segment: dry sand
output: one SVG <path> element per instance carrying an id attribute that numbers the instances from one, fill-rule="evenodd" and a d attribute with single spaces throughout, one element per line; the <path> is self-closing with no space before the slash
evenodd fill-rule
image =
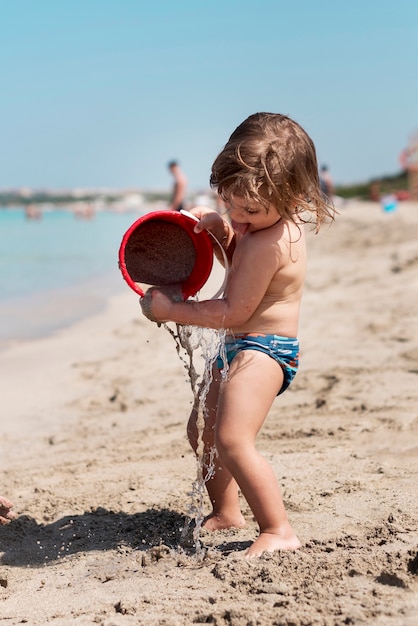
<path id="1" fill-rule="evenodd" d="M 193 547 L 179 545 L 197 467 L 184 435 L 192 394 L 170 334 L 141 316 L 136 295 L 129 291 L 114 299 L 105 314 L 82 322 L 50 338 L 24 343 L 1 353 L 2 452 L 0 493 L 14 501 L 18 519 L 0 530 L 0 622 L 12 626 L 23 623 L 34 625 L 98 624 L 103 626 L 212 624 L 221 625 L 343 625 L 416 626 L 418 622 L 418 402 L 418 204 L 404 203 L 394 214 L 385 214 L 377 204 L 346 204 L 335 223 L 317 236 L 309 234 L 310 262 L 300 330 L 302 358 L 300 371 L 289 391 L 276 400 L 259 439 L 259 447 L 273 465 L 282 486 L 289 516 L 304 545 L 298 553 L 274 553 L 249 562 L 238 555 L 256 537 L 257 527 L 243 502 L 249 525 L 245 529 L 201 535 L 203 557 L 198 558 Z"/>

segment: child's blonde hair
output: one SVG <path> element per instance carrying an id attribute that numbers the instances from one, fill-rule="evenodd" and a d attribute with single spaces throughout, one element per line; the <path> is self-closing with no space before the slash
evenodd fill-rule
<path id="1" fill-rule="evenodd" d="M 321 193 L 315 147 L 311 139 L 300 125 L 285 115 L 270 113 L 254 113 L 237 127 L 222 150 L 213 163 L 210 181 L 211 188 L 217 189 L 219 196 L 227 201 L 229 197 L 236 196 L 259 202 L 268 210 L 269 205 L 274 205 L 280 215 L 285 219 L 295 220 L 296 216 L 304 222 L 314 221 L 317 232 L 321 224 L 326 218 L 334 219 L 334 208 L 328 204 Z"/>

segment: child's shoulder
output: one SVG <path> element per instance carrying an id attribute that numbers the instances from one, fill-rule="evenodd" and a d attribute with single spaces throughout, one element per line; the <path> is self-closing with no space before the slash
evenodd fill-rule
<path id="1" fill-rule="evenodd" d="M 260 249 L 264 248 L 266 254 L 273 252 L 278 255 L 278 258 L 287 259 L 297 251 L 298 256 L 304 256 L 304 251 L 306 247 L 305 232 L 304 224 L 301 222 L 295 222 L 291 220 L 286 220 L 282 219 L 275 227 L 265 230 L 257 243 L 257 247 Z"/>
<path id="2" fill-rule="evenodd" d="M 298 241 L 303 241 L 305 237 L 305 225 L 303 221 L 299 219 L 295 220 L 288 220 L 284 221 L 284 232 L 283 236 L 288 238 L 291 243 Z"/>
<path id="3" fill-rule="evenodd" d="M 289 244 L 304 240 L 305 236 L 305 231 L 303 221 L 295 221 L 288 219 L 281 218 L 278 222 L 269 228 L 263 230 L 257 231 L 258 239 L 264 242 L 269 241 L 280 244 L 288 242 Z"/>

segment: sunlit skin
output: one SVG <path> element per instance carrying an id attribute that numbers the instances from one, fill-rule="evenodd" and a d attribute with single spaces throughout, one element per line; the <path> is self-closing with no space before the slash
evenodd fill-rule
<path id="1" fill-rule="evenodd" d="M 9 524 L 16 516 L 12 509 L 14 504 L 4 497 L 0 495 L 0 524 L 3 525 Z"/>
<path id="2" fill-rule="evenodd" d="M 152 316 L 157 320 L 217 329 L 226 328 L 228 333 L 254 333 L 273 334 L 289 337 L 297 337 L 300 304 L 306 265 L 305 239 L 302 225 L 283 220 L 273 205 L 267 208 L 255 202 L 235 197 L 226 202 L 229 220 L 225 220 L 217 213 L 205 207 L 197 207 L 191 211 L 200 221 L 194 229 L 199 232 L 206 228 L 212 232 L 219 241 L 223 241 L 230 265 L 224 297 L 220 300 L 173 302 L 157 289 L 150 292 Z M 202 437 L 207 452 L 215 445 L 218 453 L 215 475 L 206 484 L 213 511 L 204 521 L 204 527 L 213 530 L 244 526 L 245 521 L 240 509 L 239 489 L 247 501 L 259 525 L 260 534 L 245 554 L 248 559 L 259 556 L 265 551 L 294 550 L 300 547 L 300 543 L 288 520 L 278 483 L 272 468 L 256 448 L 256 439 L 283 381 L 283 372 L 278 363 L 270 357 L 260 352 L 250 350 L 239 352 L 230 365 L 228 382 L 221 382 L 217 368 L 206 401 L 208 415 Z M 197 451 L 197 438 L 196 413 L 192 412 L 188 424 L 188 436 L 193 449 Z"/>

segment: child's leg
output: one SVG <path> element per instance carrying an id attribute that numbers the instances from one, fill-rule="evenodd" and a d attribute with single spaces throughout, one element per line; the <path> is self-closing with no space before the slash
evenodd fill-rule
<path id="1" fill-rule="evenodd" d="M 273 401 L 283 381 L 283 374 L 279 365 L 270 356 L 250 350 L 240 352 L 233 361 L 230 368 L 228 382 L 222 384 L 216 421 L 215 441 L 217 449 L 223 462 L 235 479 L 255 516 L 260 528 L 260 535 L 249 549 L 247 555 L 251 557 L 258 556 L 264 551 L 273 551 L 279 549 L 298 549 L 300 543 L 289 523 L 276 476 L 265 458 L 256 450 L 255 443 L 256 437 L 264 422 Z"/>
<path id="2" fill-rule="evenodd" d="M 233 527 L 241 527 L 245 525 L 245 521 L 240 509 L 238 490 L 238 485 L 218 454 L 214 458 L 215 468 L 215 474 L 205 484 L 212 506 L 212 513 L 206 517 L 203 526 L 211 530 L 223 529 Z M 217 408 L 219 400 L 220 382 L 220 373 L 215 367 L 213 373 L 213 380 L 206 398 L 207 417 L 206 417 L 202 435 L 204 458 L 205 463 L 209 462 L 211 452 L 215 445 L 215 424 Z M 187 432 L 190 443 L 194 451 L 198 453 L 199 439 L 197 420 L 197 413 L 193 409 L 188 423 Z M 203 478 L 207 477 L 204 472 Z"/>

